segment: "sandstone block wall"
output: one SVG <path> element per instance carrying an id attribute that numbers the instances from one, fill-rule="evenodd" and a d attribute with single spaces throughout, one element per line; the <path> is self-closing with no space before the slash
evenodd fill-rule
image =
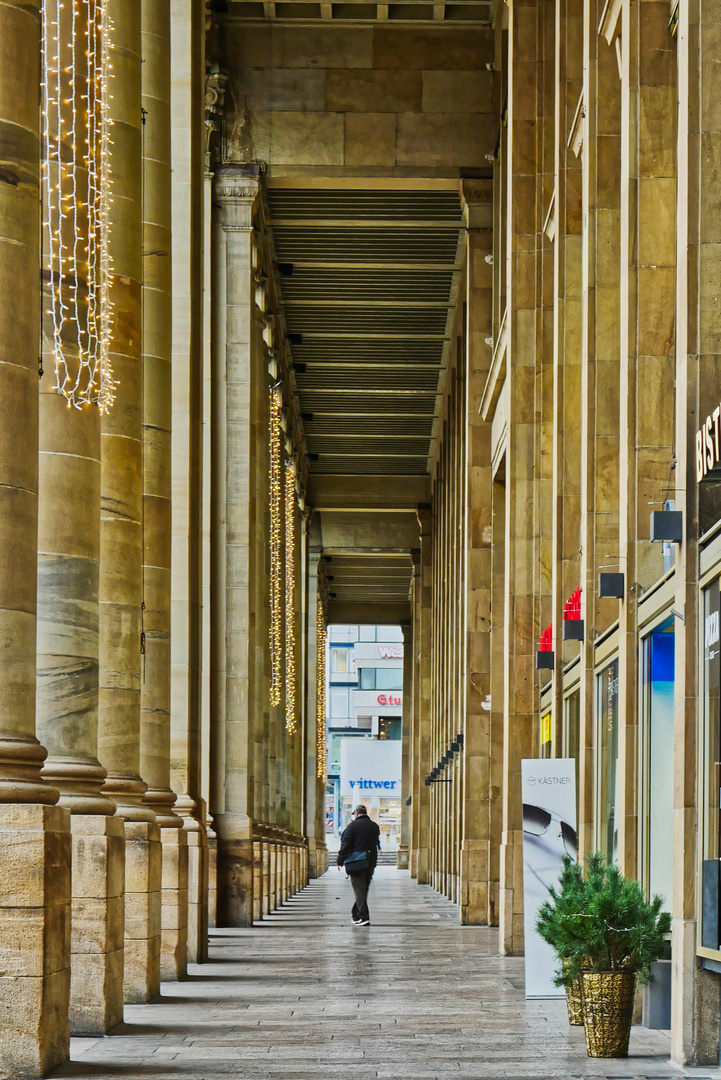
<path id="1" fill-rule="evenodd" d="M 242 162 L 258 160 L 268 163 L 269 171 L 310 170 L 332 176 L 361 170 L 391 175 L 455 175 L 460 168 L 486 168 L 495 143 L 491 63 L 493 56 L 491 28 L 441 29 L 382 27 L 336 27 L 246 26 L 230 20 L 225 29 L 224 62 L 230 73 L 226 130 L 228 160 Z"/>

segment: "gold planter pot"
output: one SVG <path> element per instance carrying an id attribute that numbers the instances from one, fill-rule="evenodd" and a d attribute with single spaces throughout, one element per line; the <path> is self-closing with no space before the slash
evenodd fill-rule
<path id="1" fill-rule="evenodd" d="M 635 984 L 635 973 L 621 972 L 603 972 L 599 973 L 582 973 L 581 978 L 581 991 L 587 1050 L 588 1057 L 627 1057 L 634 1002 Z"/>
<path id="2" fill-rule="evenodd" d="M 576 1026 L 583 1026 L 584 1021 L 580 979 L 573 979 L 573 982 L 565 987 L 566 999 L 568 1014 L 569 1025 Z"/>

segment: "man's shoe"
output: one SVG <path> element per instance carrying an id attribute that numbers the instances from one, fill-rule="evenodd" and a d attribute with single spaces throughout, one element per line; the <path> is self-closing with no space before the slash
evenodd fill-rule
<path id="1" fill-rule="evenodd" d="M 370 925 L 370 921 L 371 920 L 368 919 L 364 920 L 360 920 L 360 921 L 356 923 L 356 925 L 365 926 L 366 926 Z"/>
<path id="2" fill-rule="evenodd" d="M 362 925 L 362 920 L 352 919 L 352 922 L 354 926 Z"/>

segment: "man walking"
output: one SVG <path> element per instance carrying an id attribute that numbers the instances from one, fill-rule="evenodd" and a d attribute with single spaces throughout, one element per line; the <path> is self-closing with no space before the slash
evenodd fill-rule
<path id="1" fill-rule="evenodd" d="M 380 827 L 368 817 L 366 807 L 358 804 L 353 813 L 353 819 L 342 834 L 340 848 L 337 858 L 338 870 L 348 861 L 346 869 L 350 877 L 355 897 L 355 901 L 351 912 L 353 924 L 357 926 L 370 926 L 370 919 L 367 898 L 368 890 L 377 861 L 377 853 L 380 848 Z M 357 870 L 353 865 L 360 861 L 361 868 Z M 356 854 L 359 859 L 349 859 Z"/>

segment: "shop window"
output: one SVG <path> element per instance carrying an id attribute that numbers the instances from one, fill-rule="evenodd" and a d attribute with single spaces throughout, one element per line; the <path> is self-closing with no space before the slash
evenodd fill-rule
<path id="1" fill-rule="evenodd" d="M 376 668 L 361 668 L 359 673 L 360 687 L 363 690 L 371 690 L 376 689 Z"/>
<path id="2" fill-rule="evenodd" d="M 578 799 L 579 779 L 580 715 L 580 690 L 577 689 L 567 696 L 564 701 L 563 753 L 563 757 L 575 759 L 576 767 L 576 791 Z"/>
<path id="3" fill-rule="evenodd" d="M 345 688 L 332 688 L 330 694 L 330 716 L 331 720 L 347 720 L 349 717 L 349 691 Z"/>
<path id="4" fill-rule="evenodd" d="M 597 785 L 597 846 L 610 862 L 617 862 L 618 843 L 618 661 L 616 658 L 597 677 L 597 744 L 598 748 L 597 765 L 598 770 Z"/>
<path id="5" fill-rule="evenodd" d="M 702 626 L 703 656 L 702 666 L 704 773 L 702 905 L 701 916 L 701 940 L 704 947 L 718 951 L 721 936 L 719 925 L 719 870 L 721 854 L 719 831 L 719 807 L 721 802 L 719 689 L 721 681 L 721 671 L 719 613 L 720 604 L 719 583 L 717 578 L 703 593 Z"/>
<path id="6" fill-rule="evenodd" d="M 648 890 L 651 896 L 658 894 L 665 898 L 667 911 L 671 908 L 673 881 L 673 802 L 668 795 L 673 789 L 674 668 L 674 622 L 672 616 L 643 639 L 643 688 L 645 723 L 645 765 L 647 773 L 645 819 L 646 833 L 645 856 Z"/>
<path id="7" fill-rule="evenodd" d="M 375 688 L 379 690 L 397 690 L 401 691 L 403 688 L 403 675 L 402 668 L 376 668 L 376 684 Z"/>
<path id="8" fill-rule="evenodd" d="M 541 758 L 550 758 L 552 755 L 552 712 L 549 710 L 541 715 L 540 742 L 540 754 Z"/>
<path id="9" fill-rule="evenodd" d="M 359 673 L 361 689 L 370 690 L 394 690 L 403 691 L 403 673 L 402 668 L 371 668 L 361 668 Z"/>
<path id="10" fill-rule="evenodd" d="M 331 673 L 349 673 L 349 668 L 350 650 L 346 648 L 331 648 Z"/>
<path id="11" fill-rule="evenodd" d="M 378 738 L 382 740 L 400 740 L 402 736 L 402 720 L 398 718 L 379 718 Z"/>

